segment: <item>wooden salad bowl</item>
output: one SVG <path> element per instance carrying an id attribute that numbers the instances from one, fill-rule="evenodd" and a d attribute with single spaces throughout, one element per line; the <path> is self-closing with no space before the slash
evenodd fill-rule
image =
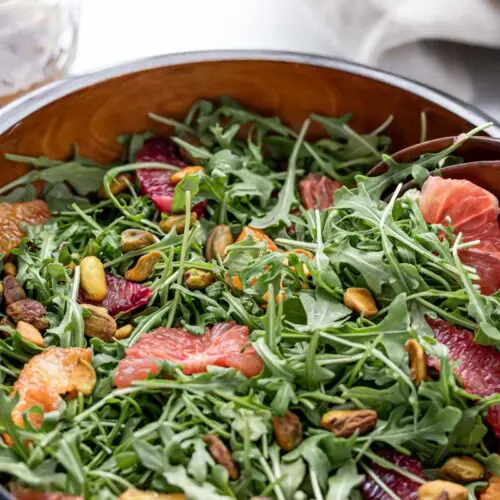
<path id="1" fill-rule="evenodd" d="M 122 147 L 116 138 L 121 134 L 136 132 L 148 129 L 160 133 L 169 133 L 168 127 L 148 119 L 148 111 L 180 119 L 192 103 L 202 98 L 212 99 L 225 94 L 260 113 L 272 116 L 277 115 L 296 129 L 311 112 L 335 116 L 353 113 L 352 127 L 361 132 L 371 132 L 393 114 L 394 120 L 386 132 L 393 140 L 391 150 L 397 151 L 419 141 L 422 111 L 426 114 L 429 139 L 459 134 L 490 120 L 486 115 L 446 95 L 409 80 L 374 69 L 336 59 L 309 55 L 274 52 L 237 51 L 233 52 L 205 52 L 155 57 L 54 83 L 33 92 L 0 110 L 0 186 L 27 172 L 29 166 L 5 160 L 2 154 L 7 152 L 33 156 L 43 155 L 55 159 L 66 159 L 77 144 L 81 154 L 103 163 L 110 162 L 119 157 Z M 484 133 L 493 137 L 500 137 L 500 128 L 493 126 Z M 312 137 L 322 134 L 320 126 L 313 126 L 309 132 Z"/>
<path id="2" fill-rule="evenodd" d="M 453 98 L 422 85 L 388 73 L 337 59 L 301 54 L 274 52 L 238 51 L 234 52 L 203 52 L 155 57 L 56 82 L 28 94 L 0 110 L 0 187 L 28 171 L 28 165 L 5 160 L 6 152 L 30 156 L 42 155 L 54 159 L 67 159 L 78 145 L 80 154 L 102 163 L 112 162 L 120 156 L 122 146 L 117 140 L 118 135 L 148 130 L 167 135 L 169 128 L 148 118 L 148 112 L 181 119 L 195 101 L 228 95 L 257 112 L 270 116 L 278 116 L 297 130 L 311 112 L 334 116 L 352 113 L 351 127 L 362 133 L 373 131 L 393 114 L 394 120 L 385 132 L 392 138 L 391 151 L 403 150 L 395 156 L 401 161 L 412 159 L 430 145 L 439 149 L 448 143 L 452 137 L 491 120 L 488 116 Z M 498 141 L 482 139 L 469 142 L 463 151 L 469 161 L 500 159 Z M 426 114 L 428 139 L 445 138 L 416 146 L 417 150 L 407 147 L 420 141 L 422 112 Z M 494 125 L 483 133 L 492 138 L 500 138 L 500 128 Z M 317 124 L 310 129 L 310 138 L 322 136 L 322 129 Z M 474 178 L 477 182 L 489 187 L 490 178 Z M 3 492 L 0 485 L 0 498 L 10 498 Z"/>

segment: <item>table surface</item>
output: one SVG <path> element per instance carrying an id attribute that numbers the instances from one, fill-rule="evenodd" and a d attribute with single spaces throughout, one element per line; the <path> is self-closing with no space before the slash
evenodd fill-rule
<path id="1" fill-rule="evenodd" d="M 328 55 L 338 55 L 339 53 L 324 33 L 320 32 L 305 5 L 299 0 L 143 0 L 136 2 L 129 0 L 82 0 L 80 42 L 72 73 L 81 73 L 132 60 L 153 55 L 198 50 L 227 49 L 269 49 L 307 52 Z M 497 82 L 500 75 L 500 51 L 475 47 L 462 46 L 462 53 L 475 79 L 476 96 L 473 104 L 500 120 L 500 101 L 498 97 Z"/>

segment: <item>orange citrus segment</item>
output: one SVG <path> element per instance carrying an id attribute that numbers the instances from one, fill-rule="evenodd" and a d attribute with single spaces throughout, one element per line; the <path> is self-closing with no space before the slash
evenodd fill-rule
<path id="1" fill-rule="evenodd" d="M 51 214 L 48 206 L 43 200 L 35 200 L 33 201 L 12 204 L 4 202 L 0 202 L 0 253 L 7 254 L 9 251 L 18 246 L 21 239 L 24 235 L 23 231 L 19 227 L 19 223 L 34 224 L 42 224 L 50 218 Z"/>

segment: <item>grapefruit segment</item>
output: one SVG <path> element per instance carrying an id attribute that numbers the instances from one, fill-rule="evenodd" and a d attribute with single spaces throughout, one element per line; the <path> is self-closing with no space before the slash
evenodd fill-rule
<path id="1" fill-rule="evenodd" d="M 495 347 L 480 345 L 475 342 L 473 333 L 468 330 L 459 328 L 440 319 L 426 319 L 433 330 L 437 340 L 448 348 L 450 359 L 461 363 L 456 370 L 462 381 L 464 389 L 473 394 L 480 396 L 487 397 L 500 392 L 500 353 Z M 496 435 L 500 438 L 500 404 L 490 408 L 486 418 Z M 435 359 L 429 359 L 429 365 L 439 369 L 439 361 Z"/>
<path id="2" fill-rule="evenodd" d="M 51 214 L 48 206 L 43 200 L 34 200 L 28 202 L 14 203 L 0 202 L 0 254 L 6 254 L 11 250 L 19 245 L 24 233 L 18 225 L 22 223 L 29 224 L 43 224 L 50 218 Z"/>
<path id="3" fill-rule="evenodd" d="M 150 375 L 155 375 L 159 372 L 158 362 L 165 360 L 181 365 L 184 374 L 204 373 L 209 365 L 234 368 L 250 378 L 260 373 L 263 367 L 263 362 L 248 340 L 248 327 L 238 325 L 234 322 L 216 324 L 212 327 L 208 327 L 203 335 L 196 336 L 184 330 L 176 328 L 159 328 L 148 334 L 143 335 L 137 343 L 126 351 L 126 357 L 119 362 L 115 378 L 115 385 L 121 388 L 129 386 L 135 381 L 145 379 Z"/>
<path id="4" fill-rule="evenodd" d="M 426 222 L 432 224 L 452 225 L 455 234 L 462 233 L 463 241 L 481 240 L 479 244 L 469 249 L 461 250 L 459 254 L 462 263 L 474 267 L 479 277 L 479 283 L 482 293 L 487 295 L 495 293 L 500 287 L 500 228 L 497 218 L 500 212 L 498 200 L 492 194 L 467 180 L 443 179 L 439 177 L 429 177 L 422 188 L 419 203 L 420 209 Z"/>
<path id="5" fill-rule="evenodd" d="M 422 189 L 419 201 L 420 209 L 427 223 L 449 225 L 446 219 L 449 218 L 456 234 L 461 232 L 465 241 L 476 239 L 489 239 L 493 237 L 500 238 L 500 229 L 498 225 L 497 218 L 500 212 L 498 201 L 494 195 L 467 180 L 445 179 L 438 177 L 432 176 L 427 179 Z"/>

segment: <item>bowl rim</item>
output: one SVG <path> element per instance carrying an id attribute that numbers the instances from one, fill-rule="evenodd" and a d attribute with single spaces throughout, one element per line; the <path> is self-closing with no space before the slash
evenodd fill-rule
<path id="1" fill-rule="evenodd" d="M 76 75 L 72 75 L 40 87 L 11 102 L 0 109 L 0 135 L 5 132 L 29 115 L 41 108 L 67 95 L 86 87 L 127 74 L 164 67 L 202 62 L 243 61 L 266 61 L 285 62 L 323 67 L 346 72 L 381 82 L 412 93 L 448 110 L 475 126 L 488 122 L 494 122 L 485 132 L 488 136 L 500 138 L 500 127 L 494 119 L 474 106 L 434 88 L 399 75 L 336 57 L 303 52 L 271 50 L 206 50 L 166 54 L 143 58 Z"/>

